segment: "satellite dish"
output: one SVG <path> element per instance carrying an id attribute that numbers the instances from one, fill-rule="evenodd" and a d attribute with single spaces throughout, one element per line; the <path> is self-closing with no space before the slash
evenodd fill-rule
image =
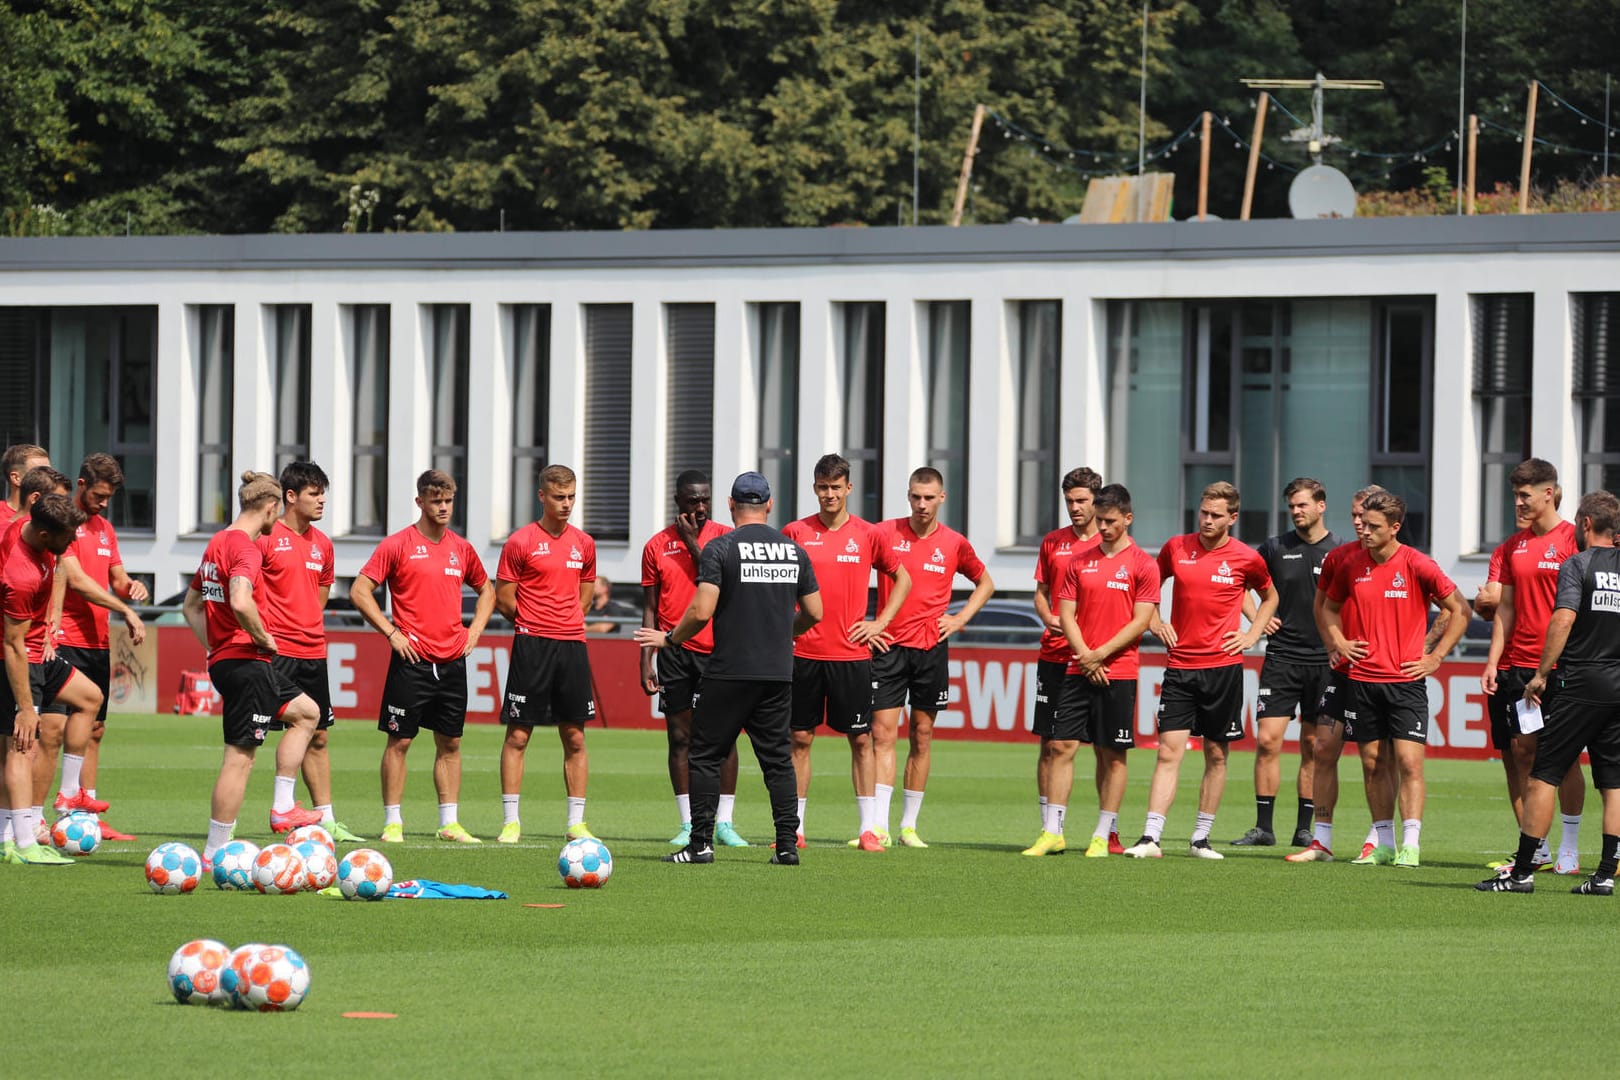
<path id="1" fill-rule="evenodd" d="M 1291 185 L 1288 198 L 1291 214 L 1295 219 L 1348 218 L 1355 216 L 1356 193 L 1349 179 L 1340 171 L 1330 166 L 1317 164 L 1306 168 L 1297 174 Z"/>

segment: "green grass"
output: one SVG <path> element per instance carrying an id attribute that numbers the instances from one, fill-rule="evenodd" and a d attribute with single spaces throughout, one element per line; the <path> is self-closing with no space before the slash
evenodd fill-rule
<path id="1" fill-rule="evenodd" d="M 428 746 L 416 749 L 405 811 L 409 843 L 387 849 L 398 873 L 505 889 L 510 901 L 345 903 L 311 895 L 268 897 L 201 890 L 184 898 L 152 896 L 140 876 L 146 851 L 168 838 L 201 845 L 218 746 L 217 719 L 130 716 L 114 720 L 99 791 L 116 804 L 108 819 L 142 837 L 64 869 L 0 866 L 0 1014 L 9 1017 L 0 1076 L 50 1075 L 68 1061 L 86 1076 L 171 1075 L 225 1057 L 255 1073 L 274 1062 L 293 1072 L 459 1076 L 600 1075 L 1061 1075 L 1467 1074 L 1509 1065 L 1515 1075 L 1563 1073 L 1612 1058 L 1618 909 L 1613 901 L 1568 896 L 1569 879 L 1541 875 L 1536 896 L 1482 896 L 1468 888 L 1514 836 L 1496 764 L 1432 762 L 1422 870 L 1283 864 L 1281 848 L 1247 853 L 1224 845 L 1251 823 L 1250 758 L 1238 754 L 1217 836 L 1229 859 L 1219 865 L 1183 857 L 1199 769 L 1187 761 L 1163 861 L 1017 856 L 1037 832 L 1032 746 L 939 743 L 921 830 L 931 849 L 868 855 L 843 846 L 855 821 L 842 740 L 819 739 L 805 863 L 798 870 L 765 865 L 768 849 L 722 850 L 712 868 L 659 864 L 675 825 L 660 734 L 593 730 L 590 823 L 615 852 L 615 876 L 600 892 L 568 892 L 554 873 L 563 813 L 558 754 L 549 738 L 534 742 L 524 817 L 531 843 L 470 848 L 435 843 Z M 171 1004 L 162 975 L 172 949 L 198 936 L 292 944 L 310 961 L 314 986 L 305 1007 L 290 1015 L 252 1015 Z M 341 723 L 333 738 L 338 815 L 366 836 L 380 829 L 376 774 L 381 737 L 365 723 Z M 479 836 L 498 831 L 497 728 L 476 725 L 468 731 L 461 820 Z M 769 838 L 764 789 L 746 754 L 738 826 L 760 844 Z M 1367 821 L 1353 762 L 1345 761 L 1339 848 L 1357 847 Z M 256 771 L 239 834 L 262 842 L 271 774 L 267 752 Z M 1151 754 L 1136 753 L 1122 825 L 1128 841 L 1140 826 Z M 1069 834 L 1083 843 L 1095 818 L 1077 794 Z M 1593 863 L 1599 834 L 1595 798 L 1583 832 L 1585 862 Z M 394 1021 L 342 1019 L 344 1011 L 396 1011 Z M 1277 820 L 1292 822 L 1293 789 L 1286 783 Z M 76 1032 L 55 1027 L 63 1013 L 79 1016 Z"/>

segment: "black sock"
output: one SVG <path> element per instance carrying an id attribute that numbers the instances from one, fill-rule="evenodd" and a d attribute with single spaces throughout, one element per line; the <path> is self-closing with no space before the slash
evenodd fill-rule
<path id="1" fill-rule="evenodd" d="M 1534 873 L 1533 859 L 1542 842 L 1542 838 L 1533 837 L 1521 832 L 1518 848 L 1512 872 L 1513 876 L 1522 879 L 1530 877 Z"/>
<path id="2" fill-rule="evenodd" d="M 1273 825 L 1274 809 L 1276 796 L 1264 797 L 1257 796 L 1255 801 L 1257 807 L 1256 828 L 1266 832 L 1273 832 Z"/>
<path id="3" fill-rule="evenodd" d="M 1614 877 L 1620 864 L 1620 836 L 1609 834 L 1602 834 L 1602 855 L 1597 871 L 1597 876 L 1610 878 Z"/>
<path id="4" fill-rule="evenodd" d="M 1313 826 L 1314 802 L 1308 799 L 1299 799 L 1296 821 L 1296 832 L 1304 831 L 1309 832 Z"/>

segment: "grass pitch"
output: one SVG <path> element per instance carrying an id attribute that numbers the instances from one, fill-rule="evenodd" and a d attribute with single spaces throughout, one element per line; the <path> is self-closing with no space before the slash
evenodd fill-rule
<path id="1" fill-rule="evenodd" d="M 564 814 L 556 745 L 542 736 L 531 747 L 523 845 L 460 847 L 435 842 L 429 746 L 414 749 L 405 813 L 408 843 L 385 848 L 399 874 L 505 889 L 509 901 L 391 901 L 373 904 L 218 892 L 208 882 L 189 897 L 153 896 L 141 877 L 145 853 L 165 839 L 201 846 L 219 750 L 217 719 L 115 717 L 98 790 L 115 804 L 108 820 L 141 836 L 66 868 L 0 866 L 0 1014 L 13 1018 L 0 1053 L 0 1074 L 142 1076 L 265 1069 L 406 1076 L 665 1075 L 798 1076 L 1079 1075 L 1466 1074 L 1512 1065 L 1515 1075 L 1562 1073 L 1612 1060 L 1620 913 L 1614 900 L 1569 896 L 1571 879 L 1540 875 L 1535 896 L 1477 895 L 1470 887 L 1515 839 L 1496 764 L 1432 762 L 1421 870 L 1284 864 L 1285 848 L 1243 851 L 1225 845 L 1252 823 L 1250 757 L 1236 754 L 1217 835 L 1226 862 L 1185 858 L 1200 766 L 1187 760 L 1162 861 L 1018 856 L 1037 833 L 1033 746 L 939 743 L 920 831 L 933 847 L 866 855 L 844 847 L 856 821 L 842 739 L 818 739 L 803 866 L 768 867 L 769 813 L 757 771 L 745 757 L 737 822 L 756 847 L 722 850 L 710 868 L 660 864 L 675 824 L 660 733 L 592 730 L 589 822 L 615 854 L 615 875 L 602 891 L 567 891 L 554 869 Z M 186 939 L 289 943 L 311 963 L 312 994 L 295 1014 L 254 1015 L 173 1004 L 163 977 L 168 955 Z M 373 838 L 381 825 L 376 772 L 382 737 L 366 723 L 340 722 L 332 740 L 338 817 Z M 476 725 L 466 736 L 461 822 L 491 841 L 499 827 L 497 727 Z M 1367 825 L 1357 765 L 1346 759 L 1338 848 L 1353 850 Z M 271 771 L 265 751 L 237 835 L 264 843 Z M 1121 826 L 1128 844 L 1141 825 L 1151 753 L 1136 752 Z M 1082 849 L 1095 816 L 1078 784 L 1068 832 Z M 1594 864 L 1600 829 L 1594 796 L 1583 829 L 1583 862 Z M 1286 782 L 1276 817 L 1291 824 L 1294 792 Z M 397 1012 L 397 1020 L 343 1019 L 353 1011 Z"/>

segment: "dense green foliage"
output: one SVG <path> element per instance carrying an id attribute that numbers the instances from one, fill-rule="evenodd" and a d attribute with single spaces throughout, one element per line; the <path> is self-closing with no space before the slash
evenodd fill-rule
<path id="1" fill-rule="evenodd" d="M 1057 0 L 1013 6 L 978 0 L 508 0 L 359 0 L 338 5 L 311 0 L 15 0 L 0 9 L 0 233 L 337 231 L 363 229 L 579 229 L 896 224 L 912 220 L 914 112 L 917 108 L 918 221 L 946 221 L 975 102 L 1035 137 L 1009 138 L 1000 123 L 986 124 L 968 220 L 1061 219 L 1078 209 L 1088 172 L 1135 166 L 1142 8 L 1131 0 Z M 1454 0 L 1151 0 L 1147 34 L 1149 145 L 1160 146 L 1208 107 L 1248 137 L 1254 102 L 1237 80 L 1245 74 L 1384 78 L 1386 93 L 1334 95 L 1328 125 L 1351 145 L 1382 152 L 1437 147 L 1426 160 L 1340 159 L 1362 187 L 1417 187 L 1436 161 L 1455 171 L 1459 3 Z M 1535 6 L 1477 0 L 1470 6 L 1468 104 L 1490 120 L 1518 128 L 1528 79 L 1539 77 L 1594 115 L 1601 115 L 1605 75 L 1620 44 L 1620 23 L 1604 0 L 1571 0 L 1550 17 Z M 1275 113 L 1265 147 L 1281 162 L 1260 184 L 1258 214 L 1282 214 L 1287 167 L 1305 161 L 1301 148 L 1277 140 L 1293 124 Z M 1222 132 L 1212 154 L 1214 212 L 1233 215 L 1245 154 Z M 1481 189 L 1518 177 L 1514 136 L 1488 128 L 1481 150 Z M 1601 150 L 1601 129 L 1549 104 L 1541 133 L 1564 146 Z M 1540 153 L 1536 180 L 1578 179 L 1595 169 L 1590 154 Z M 1195 194 L 1197 142 L 1155 164 L 1178 173 L 1178 216 L 1185 216 Z M 1280 103 L 1306 116 L 1310 95 L 1293 90 Z M 1069 156 L 1067 148 L 1118 156 Z"/>

